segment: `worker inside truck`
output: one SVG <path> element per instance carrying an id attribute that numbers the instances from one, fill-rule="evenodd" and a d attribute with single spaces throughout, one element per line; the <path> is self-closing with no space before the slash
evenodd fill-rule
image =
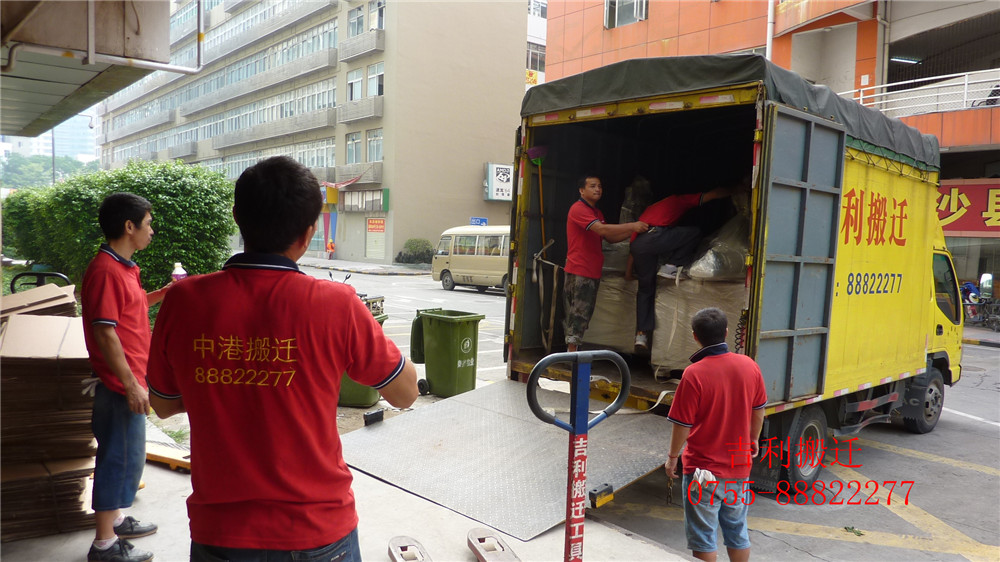
<path id="1" fill-rule="evenodd" d="M 715 188 L 708 192 L 670 195 L 642 210 L 639 220 L 650 225 L 648 232 L 631 235 L 630 252 L 625 272 L 625 280 L 637 278 L 635 347 L 637 352 L 648 352 L 651 333 L 655 326 L 656 275 L 671 279 L 679 279 L 685 276 L 684 269 L 690 268 L 696 257 L 701 242 L 713 229 L 718 220 L 685 220 L 689 212 L 712 201 L 730 197 L 739 190 L 749 191 L 751 175 L 747 174 L 739 184 Z M 727 219 L 732 215 L 727 209 L 716 211 L 717 217 L 705 217 L 711 219 L 723 216 Z"/>

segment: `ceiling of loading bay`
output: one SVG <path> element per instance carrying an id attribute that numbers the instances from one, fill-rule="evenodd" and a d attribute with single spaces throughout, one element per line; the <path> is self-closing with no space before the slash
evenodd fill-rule
<path id="1" fill-rule="evenodd" d="M 914 79 L 1000 68 L 1000 9 L 994 11 L 910 36 L 890 44 L 889 51 L 890 59 L 895 58 L 919 62 L 913 63 L 889 61 L 888 84 Z"/>
<path id="2" fill-rule="evenodd" d="M 65 49 L 66 45 L 57 45 L 59 38 L 48 41 L 37 39 L 53 28 L 69 28 L 71 32 L 60 31 L 60 35 L 86 37 L 86 17 L 73 17 L 54 26 L 51 20 L 53 13 L 65 13 L 75 9 L 86 13 L 85 2 L 3 0 L 0 4 L 0 28 L 2 32 L 0 60 L 5 67 L 0 78 L 0 134 L 16 136 L 37 136 L 103 100 L 145 76 L 152 71 L 133 67 L 100 63 L 86 64 L 80 59 L 56 54 L 42 54 L 23 50 L 17 51 L 13 67 L 8 69 L 10 48 L 21 41 Z M 98 6 L 98 10 L 106 10 L 107 6 Z M 30 42 L 21 37 L 32 37 Z"/>

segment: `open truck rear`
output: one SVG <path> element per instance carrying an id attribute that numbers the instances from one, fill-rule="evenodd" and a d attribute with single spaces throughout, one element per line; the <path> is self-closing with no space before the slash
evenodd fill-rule
<path id="1" fill-rule="evenodd" d="M 935 211 L 939 166 L 937 139 L 804 80 L 756 55 L 661 58 L 626 61 L 534 87 L 524 97 L 516 147 L 517 182 L 512 213 L 512 248 L 505 351 L 512 378 L 524 379 L 537 361 L 550 352 L 563 351 L 561 288 L 566 251 L 566 215 L 578 196 L 575 180 L 584 173 L 600 175 L 605 189 L 599 206 L 610 223 L 635 219 L 638 205 L 678 193 L 702 192 L 752 177 L 751 192 L 688 218 L 708 231 L 691 279 L 658 279 L 655 329 L 649 356 L 633 356 L 636 282 L 623 277 L 629 242 L 605 245 L 605 265 L 595 312 L 583 348 L 608 348 L 626 355 L 632 370 L 631 405 L 669 404 L 681 374 L 696 346 L 690 335 L 690 317 L 706 305 L 723 308 L 730 319 L 729 349 L 752 356 L 761 366 L 769 395 L 762 441 L 793 458 L 785 463 L 762 455 L 752 477 L 760 486 L 773 488 L 779 480 L 814 482 L 820 471 L 817 451 L 831 428 L 835 436 L 853 433 L 871 423 L 900 419 L 909 430 L 923 434 L 932 430 L 942 411 L 945 385 L 954 385 L 960 377 L 962 315 L 955 272 Z M 618 392 L 617 374 L 595 372 L 591 393 L 609 400 Z M 569 380 L 568 368 L 549 368 L 547 378 Z"/>

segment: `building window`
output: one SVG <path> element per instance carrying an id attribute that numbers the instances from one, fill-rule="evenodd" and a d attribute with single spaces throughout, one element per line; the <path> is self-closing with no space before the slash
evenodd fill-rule
<path id="1" fill-rule="evenodd" d="M 347 149 L 346 164 L 357 164 L 362 162 L 361 153 L 362 149 L 361 142 L 361 132 L 355 132 L 346 134 L 346 143 Z"/>
<path id="2" fill-rule="evenodd" d="M 545 45 L 540 45 L 532 42 L 528 42 L 527 57 L 527 69 L 541 72 L 545 72 Z"/>
<path id="3" fill-rule="evenodd" d="M 342 212 L 376 212 L 383 211 L 383 191 L 379 189 L 377 190 L 344 190 L 340 192 L 339 197 L 338 210 Z"/>
<path id="4" fill-rule="evenodd" d="M 610 29 L 630 24 L 647 19 L 648 7 L 648 0 L 605 0 L 605 27 Z"/>
<path id="5" fill-rule="evenodd" d="M 363 98 L 362 85 L 363 69 L 355 69 L 347 73 L 348 101 L 355 101 Z"/>
<path id="6" fill-rule="evenodd" d="M 384 25 L 385 23 L 385 0 L 373 0 L 369 2 L 369 22 L 371 29 L 385 29 Z"/>
<path id="7" fill-rule="evenodd" d="M 367 132 L 368 156 L 368 162 L 380 162 L 383 160 L 382 147 L 383 131 L 382 127 L 377 129 L 369 130 Z"/>
<path id="8" fill-rule="evenodd" d="M 529 15 L 532 15 L 543 18 L 547 18 L 547 0 L 529 0 Z"/>
<path id="9" fill-rule="evenodd" d="M 364 25 L 364 14 L 363 7 L 359 7 L 348 11 L 348 22 L 349 26 L 348 33 L 348 38 L 357 36 L 365 32 Z"/>
<path id="10" fill-rule="evenodd" d="M 367 70 L 368 76 L 368 96 L 370 97 L 383 95 L 384 69 L 384 62 L 380 62 L 373 65 L 369 65 Z"/>

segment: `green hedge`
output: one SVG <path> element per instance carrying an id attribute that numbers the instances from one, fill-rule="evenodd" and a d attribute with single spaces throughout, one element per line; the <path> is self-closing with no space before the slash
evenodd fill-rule
<path id="1" fill-rule="evenodd" d="M 4 243 L 11 242 L 20 257 L 47 264 L 79 283 L 88 263 L 104 240 L 98 222 L 98 209 L 105 196 L 115 192 L 130 192 L 144 197 L 152 203 L 154 237 L 150 246 L 132 257 L 142 268 L 142 283 L 148 291 L 168 284 L 174 262 L 181 262 L 190 274 L 206 273 L 218 270 L 231 253 L 229 238 L 236 230 L 232 216 L 233 184 L 219 173 L 177 162 L 133 161 L 123 168 L 74 177 L 53 187 L 18 190 L 5 201 L 3 209 Z"/>

